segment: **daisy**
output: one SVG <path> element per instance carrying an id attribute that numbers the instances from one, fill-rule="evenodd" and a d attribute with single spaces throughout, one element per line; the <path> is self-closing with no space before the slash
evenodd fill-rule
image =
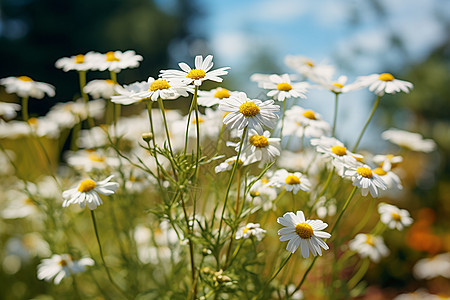
<path id="1" fill-rule="evenodd" d="M 157 101 L 159 97 L 164 100 L 174 100 L 181 96 L 186 97 L 188 96 L 188 91 L 192 91 L 192 89 L 178 82 L 171 82 L 164 79 L 159 79 L 155 80 L 153 77 L 149 77 L 147 82 L 136 82 L 130 85 L 124 85 L 124 87 L 116 86 L 116 92 L 120 95 L 112 96 L 111 101 L 118 104 L 127 105 L 132 104 L 146 100 Z"/>
<path id="2" fill-rule="evenodd" d="M 317 254 L 322 255 L 321 247 L 326 250 L 329 250 L 328 246 L 321 238 L 327 239 L 331 237 L 329 233 L 322 231 L 324 229 L 329 225 L 320 220 L 305 220 L 304 214 L 301 210 L 296 213 L 290 212 L 285 213 L 282 217 L 277 218 L 277 222 L 285 227 L 278 231 L 278 235 L 280 235 L 280 241 L 289 241 L 286 248 L 289 252 L 293 253 L 300 247 L 303 258 L 308 258 L 310 250 L 315 257 Z"/>
<path id="3" fill-rule="evenodd" d="M 269 180 L 264 177 L 254 183 L 249 192 L 246 199 L 249 201 L 252 201 L 253 206 L 257 208 L 257 209 L 262 208 L 264 212 L 271 209 L 274 210 L 277 208 L 273 202 L 277 197 L 278 193 L 275 187 L 269 184 Z M 265 176 L 270 177 L 271 175 L 268 171 Z"/>
<path id="4" fill-rule="evenodd" d="M 330 80 L 335 72 L 335 68 L 333 66 L 324 64 L 317 64 L 311 59 L 307 57 L 303 56 L 296 56 L 288 55 L 285 59 L 285 64 L 293 69 L 300 74 L 315 82 L 319 82 L 325 80 Z"/>
<path id="5" fill-rule="evenodd" d="M 223 67 L 213 71 L 210 71 L 213 66 L 213 56 L 209 55 L 203 60 L 203 56 L 199 55 L 195 57 L 195 68 L 191 69 L 187 64 L 183 62 L 178 64 L 182 71 L 178 70 L 161 70 L 161 78 L 171 80 L 180 81 L 186 84 L 190 84 L 192 83 L 196 86 L 200 86 L 203 81 L 209 80 L 217 82 L 221 82 L 224 80 L 219 76 L 227 75 L 229 67 Z"/>
<path id="6" fill-rule="evenodd" d="M 80 54 L 69 57 L 64 57 L 57 60 L 54 66 L 59 69 L 63 69 L 64 72 L 67 72 L 71 70 L 82 71 L 87 71 L 91 68 L 94 61 L 98 60 L 101 55 L 102 54 L 91 51 L 86 54 Z"/>
<path id="7" fill-rule="evenodd" d="M 105 54 L 98 55 L 92 63 L 92 70 L 97 70 L 104 71 L 106 70 L 117 73 L 124 69 L 131 68 L 138 68 L 139 64 L 143 59 L 142 55 L 137 55 L 134 50 L 129 50 L 124 52 L 118 51 L 110 51 Z"/>
<path id="8" fill-rule="evenodd" d="M 228 99 L 231 95 L 236 94 L 238 93 L 236 92 L 230 91 L 224 88 L 220 87 L 216 88 L 209 91 L 198 91 L 198 95 L 197 102 L 198 106 L 211 107 L 218 104 L 224 99 Z"/>
<path id="9" fill-rule="evenodd" d="M 384 243 L 384 239 L 380 236 L 376 236 L 371 234 L 365 234 L 359 233 L 354 239 L 349 242 L 349 248 L 354 251 L 358 253 L 362 258 L 369 257 L 372 261 L 377 262 L 383 257 L 387 256 L 389 254 L 389 250 Z"/>
<path id="10" fill-rule="evenodd" d="M 384 190 L 388 189 L 385 183 L 368 165 L 358 164 L 354 164 L 347 166 L 344 172 L 344 176 L 352 177 L 353 185 L 361 189 L 361 194 L 366 197 L 369 192 L 375 199 L 379 194 L 378 189 Z"/>
<path id="11" fill-rule="evenodd" d="M 53 280 L 55 284 L 59 284 L 63 278 L 67 277 L 73 274 L 84 272 L 87 266 L 94 266 L 94 261 L 90 258 L 83 258 L 79 260 L 73 260 L 69 254 L 62 254 L 60 255 L 54 254 L 51 258 L 43 259 L 41 263 L 37 267 L 37 278 L 40 280 L 50 281 Z"/>
<path id="12" fill-rule="evenodd" d="M 16 117 L 17 115 L 16 111 L 19 111 L 21 108 L 22 107 L 18 104 L 14 103 L 0 102 L 0 117 L 4 117 L 6 119 L 12 119 Z"/>
<path id="13" fill-rule="evenodd" d="M 116 157 L 110 157 L 99 151 L 91 150 L 81 150 L 74 153 L 67 153 L 67 163 L 74 168 L 86 172 L 90 172 L 94 170 L 103 170 L 107 169 L 111 167 L 118 167 L 120 164 L 120 160 Z"/>
<path id="14" fill-rule="evenodd" d="M 396 206 L 384 203 L 380 203 L 378 206 L 378 211 L 380 215 L 380 219 L 382 223 L 386 224 L 390 229 L 396 229 L 400 231 L 405 227 L 410 225 L 414 222 L 408 211 L 404 209 L 400 209 Z"/>
<path id="15" fill-rule="evenodd" d="M 71 204 L 79 204 L 81 208 L 84 208 L 86 204 L 90 210 L 94 210 L 97 206 L 103 204 L 103 203 L 98 193 L 105 195 L 112 195 L 116 191 L 120 184 L 113 182 L 108 182 L 112 179 L 113 175 L 112 175 L 102 181 L 96 182 L 90 179 L 82 181 L 77 188 L 70 189 L 63 192 L 64 201 L 62 206 L 67 207 Z"/>
<path id="16" fill-rule="evenodd" d="M 374 169 L 373 168 L 373 172 L 379 176 L 384 181 L 387 186 L 388 189 L 393 189 L 402 190 L 403 188 L 401 181 L 398 175 L 395 173 L 391 171 L 386 171 L 379 167 Z"/>
<path id="17" fill-rule="evenodd" d="M 419 134 L 392 128 L 387 130 L 382 133 L 382 138 L 391 142 L 401 147 L 414 151 L 429 153 L 435 150 L 437 146 L 435 142 L 431 139 L 423 139 L 422 135 Z"/>
<path id="18" fill-rule="evenodd" d="M 93 80 L 88 83 L 83 89 L 84 92 L 90 95 L 95 99 L 102 98 L 106 99 L 110 99 L 114 94 L 115 92 L 115 87 L 118 85 L 112 80 L 108 79 L 106 80 Z"/>
<path id="19" fill-rule="evenodd" d="M 274 74 L 269 76 L 269 82 L 265 81 L 262 83 L 263 89 L 270 89 L 266 96 L 272 97 L 276 100 L 283 101 L 287 98 L 299 98 L 306 99 L 306 94 L 309 84 L 305 82 L 301 82 L 293 83 L 289 74 L 285 74 L 279 75 Z"/>
<path id="20" fill-rule="evenodd" d="M 236 161 L 237 156 L 233 156 L 233 157 L 227 159 L 223 162 L 219 164 L 219 165 L 215 167 L 215 173 L 219 173 L 227 171 L 232 170 L 234 165 Z M 250 161 L 246 158 L 245 153 L 241 153 L 240 157 L 239 158 L 238 165 L 242 166 L 250 164 Z"/>
<path id="21" fill-rule="evenodd" d="M 311 186 L 310 182 L 302 173 L 298 172 L 290 173 L 284 169 L 278 169 L 274 174 L 272 178 L 268 184 L 272 184 L 274 186 L 278 188 L 282 188 L 284 187 L 286 191 L 291 191 L 295 194 L 300 190 L 308 192 Z"/>
<path id="22" fill-rule="evenodd" d="M 296 105 L 290 109 L 286 110 L 285 117 L 285 125 L 283 131 L 283 135 L 297 136 L 300 137 L 304 136 L 309 137 L 318 137 L 329 134 L 331 130 L 330 126 L 327 122 L 322 119 L 321 115 L 317 113 L 310 109 L 305 109 L 301 107 Z"/>
<path id="23" fill-rule="evenodd" d="M 2 208 L 1 217 L 5 219 L 28 218 L 30 219 L 34 217 L 39 217 L 40 213 L 39 207 L 37 206 L 37 202 L 32 199 L 26 194 L 14 190 L 10 190 L 7 194 L 7 198 L 9 201 L 6 206 Z"/>
<path id="24" fill-rule="evenodd" d="M 347 76 L 341 76 L 336 80 L 326 80 L 326 78 L 322 78 L 319 82 L 320 86 L 331 91 L 332 92 L 336 94 L 344 93 L 356 90 L 363 88 L 358 84 L 354 83 L 350 84 L 347 84 L 347 80 L 348 80 Z"/>
<path id="25" fill-rule="evenodd" d="M 82 121 L 87 119 L 88 115 L 95 119 L 99 119 L 104 116 L 105 106 L 105 101 L 101 99 L 93 100 L 89 101 L 86 108 L 86 104 L 82 98 L 81 98 L 76 101 L 71 101 L 62 103 L 58 103 L 53 106 L 47 114 L 46 117 L 54 122 L 59 126 L 65 128 L 71 128 L 78 123 Z"/>
<path id="26" fill-rule="evenodd" d="M 450 252 L 439 254 L 433 257 L 421 259 L 415 264 L 413 268 L 413 272 L 414 276 L 418 279 L 424 279 L 429 280 L 441 276 L 445 278 L 450 279 Z"/>
<path id="27" fill-rule="evenodd" d="M 236 239 L 240 239 L 242 238 L 246 239 L 252 237 L 250 236 L 255 236 L 257 240 L 257 241 L 261 241 L 263 238 L 266 232 L 266 230 L 260 228 L 260 224 L 254 223 L 248 223 L 248 224 L 238 229 L 235 236 Z"/>
<path id="28" fill-rule="evenodd" d="M 37 99 L 42 99 L 46 94 L 52 98 L 55 94 L 55 87 L 47 83 L 39 82 L 35 81 L 27 76 L 21 76 L 19 77 L 9 77 L 0 79 L 0 84 L 5 86 L 7 93 L 14 93 L 21 97 L 31 97 Z"/>
<path id="29" fill-rule="evenodd" d="M 263 102 L 257 99 L 249 99 L 245 93 L 241 92 L 236 96 L 232 95 L 229 99 L 224 99 L 219 105 L 219 109 L 226 112 L 231 112 L 225 116 L 223 123 L 226 125 L 230 125 L 231 129 L 237 128 L 239 131 L 243 130 L 247 125 L 249 129 L 254 129 L 259 134 L 263 134 L 263 125 L 269 128 L 274 128 L 276 124 L 278 117 L 275 113 L 279 111 L 280 107 L 277 105 L 273 105 L 274 101 L 270 100 Z"/>
<path id="30" fill-rule="evenodd" d="M 270 131 L 264 131 L 263 135 L 259 135 L 256 131 L 252 129 L 249 133 L 248 143 L 244 150 L 247 155 L 248 159 L 253 162 L 258 161 L 260 162 L 260 166 L 264 165 L 265 163 L 269 163 L 275 160 L 280 154 L 280 138 L 270 138 Z M 239 147 L 238 145 L 235 150 L 238 151 Z"/>
<path id="31" fill-rule="evenodd" d="M 332 159 L 332 163 L 336 169 L 336 170 L 341 177 L 344 172 L 344 168 L 349 164 L 356 163 L 356 161 L 363 158 L 361 155 L 350 152 L 345 146 L 342 142 L 335 138 L 331 137 L 322 136 L 318 139 L 313 139 L 310 141 L 311 145 L 315 146 L 317 152 L 322 153 L 323 157 Z"/>
<path id="32" fill-rule="evenodd" d="M 375 93 L 378 96 L 382 96 L 386 93 L 390 94 L 394 94 L 401 91 L 409 93 L 409 90 L 413 88 L 413 84 L 409 82 L 395 79 L 393 75 L 389 73 L 384 73 L 380 74 L 374 74 L 357 78 L 356 83 L 363 87 L 369 87 L 370 91 Z"/>

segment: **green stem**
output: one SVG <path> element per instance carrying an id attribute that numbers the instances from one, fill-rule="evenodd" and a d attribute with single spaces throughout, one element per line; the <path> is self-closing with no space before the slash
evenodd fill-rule
<path id="1" fill-rule="evenodd" d="M 335 105 L 334 112 L 333 123 L 332 132 L 332 136 L 335 137 L 335 132 L 337 120 L 338 110 L 338 99 L 339 93 L 335 93 Z"/>
<path id="2" fill-rule="evenodd" d="M 187 123 L 186 127 L 185 140 L 185 145 L 184 149 L 183 154 L 186 155 L 187 147 L 188 143 L 189 133 L 190 120 L 192 112 L 195 106 L 197 106 L 197 100 L 198 86 L 195 86 L 195 89 L 192 101 L 189 109 Z"/>
<path id="3" fill-rule="evenodd" d="M 371 113 L 360 134 L 355 145 L 354 146 L 352 150 L 352 152 L 355 152 L 357 149 L 364 133 L 371 120 L 380 101 L 381 97 L 382 96 L 377 96 L 376 100 L 372 109 Z"/>
<path id="4" fill-rule="evenodd" d="M 170 159 L 171 164 L 174 174 L 175 178 L 176 176 L 176 170 L 175 166 L 173 162 L 174 154 L 171 143 L 170 133 L 168 128 L 167 121 L 165 113 L 164 106 L 163 102 L 161 98 L 158 98 L 158 103 L 163 117 L 165 130 L 166 132 L 169 150 L 171 155 L 172 159 Z"/>
<path id="5" fill-rule="evenodd" d="M 116 125 L 118 120 L 119 120 L 121 113 L 121 108 L 120 104 L 114 103 L 114 124 Z M 116 72 L 112 71 L 110 71 L 110 77 L 112 81 L 116 84 L 117 84 L 117 76 Z M 116 137 L 117 139 L 117 136 Z"/>
<path id="6" fill-rule="evenodd" d="M 284 267 L 292 256 L 293 256 L 293 253 L 290 253 L 286 258 L 280 265 L 279 267 L 274 273 L 269 280 L 265 283 L 263 288 L 260 291 L 253 299 L 258 299 L 259 297 L 265 290 L 269 285 L 276 277 Z"/>
<path id="7" fill-rule="evenodd" d="M 22 98 L 22 117 L 23 121 L 27 122 L 29 120 L 28 109 L 28 103 L 29 97 L 27 96 Z"/>
<path id="8" fill-rule="evenodd" d="M 281 123 L 280 138 L 280 146 L 281 148 L 281 144 L 283 135 L 284 122 L 286 109 L 286 104 L 287 100 L 286 98 L 283 102 L 283 106 L 282 119 Z"/>
<path id="9" fill-rule="evenodd" d="M 95 127 L 95 123 L 91 116 L 90 117 L 89 108 L 88 102 L 89 104 L 89 99 L 88 95 L 84 92 L 84 88 L 86 84 L 86 71 L 80 71 L 78 72 L 79 76 L 79 79 L 80 91 L 85 104 L 85 106 L 87 117 L 88 124 L 90 128 L 91 128 Z"/>
<path id="10" fill-rule="evenodd" d="M 108 278 L 111 283 L 122 295 L 123 296 L 128 299 L 131 299 L 115 282 L 112 277 L 105 261 L 98 231 L 94 212 L 93 210 L 90 210 L 95 233 L 99 249 L 100 256 L 104 267 Z"/>
<path id="11" fill-rule="evenodd" d="M 349 204 L 355 193 L 357 189 L 357 187 L 355 186 L 347 199 L 339 215 L 330 232 L 331 235 L 337 227 L 337 226 L 341 219 Z"/>
<path id="12" fill-rule="evenodd" d="M 220 241 L 221 231 L 223 220 L 224 215 L 226 208 L 228 200 L 228 198 L 231 186 L 239 161 L 240 156 L 244 142 L 248 127 L 246 126 L 243 131 L 241 139 L 240 144 L 235 163 L 234 164 L 228 183 L 226 192 L 220 220 L 219 224 L 217 242 L 218 244 Z"/>
<path id="13" fill-rule="evenodd" d="M 359 267 L 358 270 L 348 282 L 347 284 L 347 288 L 350 290 L 352 290 L 364 276 L 366 273 L 368 269 L 370 264 L 370 260 L 367 258 L 365 258 L 362 263 Z"/>
<path id="14" fill-rule="evenodd" d="M 312 211 L 322 195 L 324 194 L 330 183 L 334 173 L 335 168 L 333 165 L 333 167 L 329 173 L 327 180 L 324 186 L 321 191 L 317 196 L 314 202 L 310 208 L 309 211 L 310 215 Z"/>

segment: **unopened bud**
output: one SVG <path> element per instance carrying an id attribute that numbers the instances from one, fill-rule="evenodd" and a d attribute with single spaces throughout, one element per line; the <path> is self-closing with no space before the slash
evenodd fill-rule
<path id="1" fill-rule="evenodd" d="M 142 135 L 142 139 L 146 142 L 148 142 L 152 140 L 153 138 L 153 134 L 151 133 L 143 133 Z"/>

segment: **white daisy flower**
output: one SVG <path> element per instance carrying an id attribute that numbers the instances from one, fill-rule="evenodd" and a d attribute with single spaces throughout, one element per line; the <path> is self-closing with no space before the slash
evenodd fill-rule
<path id="1" fill-rule="evenodd" d="M 299 106 L 295 105 L 290 109 L 286 110 L 285 115 L 285 124 L 283 130 L 283 136 L 296 136 L 300 137 L 304 136 L 309 137 L 318 137 L 322 136 L 327 135 L 331 132 L 331 127 L 327 122 L 322 119 L 321 115 L 309 109 L 305 109 Z"/>
<path id="2" fill-rule="evenodd" d="M 55 94 L 55 87 L 47 83 L 39 82 L 35 81 L 27 76 L 21 76 L 19 77 L 9 77 L 0 79 L 0 84 L 4 85 L 7 93 L 14 93 L 21 97 L 31 97 L 37 99 L 42 99 L 46 94 L 52 98 Z"/>
<path id="3" fill-rule="evenodd" d="M 367 234 L 359 233 L 354 239 L 349 242 L 349 246 L 350 250 L 357 252 L 362 258 L 369 257 L 372 261 L 377 262 L 383 257 L 387 256 L 389 254 L 389 250 L 384 243 L 384 239 L 380 236 L 376 236 L 371 234 Z"/>
<path id="4" fill-rule="evenodd" d="M 309 84 L 305 82 L 298 82 L 294 83 L 291 81 L 292 79 L 289 74 L 285 74 L 279 75 L 274 74 L 269 76 L 269 81 L 262 82 L 262 87 L 265 89 L 270 89 L 266 96 L 272 97 L 276 100 L 283 101 L 287 98 L 299 98 L 306 99 L 306 93 L 308 89 Z"/>
<path id="5" fill-rule="evenodd" d="M 227 89 L 220 87 L 216 88 L 209 91 L 198 91 L 198 95 L 197 102 L 198 106 L 211 107 L 218 104 L 224 99 L 228 99 L 231 95 L 236 94 L 238 93 L 236 92 L 227 90 Z"/>
<path id="6" fill-rule="evenodd" d="M 295 194 L 300 190 L 308 192 L 311 186 L 310 182 L 302 173 L 298 172 L 290 173 L 284 169 L 278 169 L 274 174 L 272 178 L 268 183 L 278 188 L 282 188 L 284 187 L 286 191 L 291 191 Z"/>
<path id="7" fill-rule="evenodd" d="M 302 211 L 297 211 L 297 213 L 289 212 L 285 213 L 282 217 L 277 218 L 277 222 L 285 227 L 278 231 L 278 235 L 280 235 L 280 241 L 289 241 L 286 248 L 289 252 L 293 253 L 300 247 L 303 258 L 308 258 L 310 250 L 315 257 L 317 254 L 322 255 L 321 247 L 326 250 L 329 250 L 328 245 L 320 238 L 327 239 L 331 237 L 329 233 L 322 231 L 324 229 L 329 225 L 320 220 L 306 220 Z"/>
<path id="8" fill-rule="evenodd" d="M 425 258 L 420 260 L 415 264 L 413 268 L 413 272 L 414 276 L 418 279 L 424 279 L 429 280 L 441 276 L 445 278 L 450 279 L 450 251 L 445 253 L 439 254 L 429 258 Z"/>
<path id="9" fill-rule="evenodd" d="M 195 57 L 195 68 L 191 69 L 186 63 L 180 63 L 178 64 L 182 71 L 178 70 L 161 70 L 161 76 L 163 79 L 170 80 L 180 81 L 186 84 L 190 84 L 192 83 L 197 86 L 201 85 L 203 81 L 209 80 L 217 82 L 221 82 L 224 80 L 219 76 L 227 75 L 229 67 L 223 67 L 216 70 L 210 71 L 213 66 L 213 56 L 209 55 L 203 60 L 203 56 L 199 55 Z"/>
<path id="10" fill-rule="evenodd" d="M 116 157 L 110 157 L 99 151 L 91 150 L 82 150 L 72 153 L 68 153 L 66 157 L 68 165 L 69 165 L 76 169 L 81 170 L 85 172 L 90 172 L 94 170 L 104 170 L 113 167 L 118 167 L 120 164 L 120 160 Z"/>
<path id="11" fill-rule="evenodd" d="M 396 206 L 384 203 L 380 203 L 378 206 L 378 211 L 380 215 L 380 219 L 382 223 L 386 224 L 390 229 L 396 229 L 400 231 L 405 227 L 410 225 L 414 222 L 408 211 L 404 209 L 400 209 Z"/>
<path id="12" fill-rule="evenodd" d="M 409 90 L 413 88 L 413 84 L 409 82 L 395 79 L 393 75 L 389 73 L 384 73 L 380 74 L 373 74 L 371 75 L 358 77 L 355 84 L 359 84 L 362 87 L 369 87 L 369 90 L 379 96 L 383 96 L 386 93 L 390 94 L 394 94 L 401 91 L 409 93 Z"/>
<path id="13" fill-rule="evenodd" d="M 18 104 L 14 103 L 0 102 L 0 117 L 4 117 L 6 119 L 12 119 L 16 117 L 17 115 L 17 113 L 15 113 L 21 109 L 21 106 Z"/>
<path id="14" fill-rule="evenodd" d="M 243 151 L 247 154 L 248 159 L 253 162 L 259 161 L 261 166 L 267 163 L 274 161 L 280 154 L 280 138 L 270 138 L 270 131 L 264 131 L 263 135 L 259 135 L 256 131 L 252 129 L 249 132 L 247 143 L 248 142 Z M 239 148 L 239 144 L 236 148 L 237 152 Z"/>
<path id="15" fill-rule="evenodd" d="M 319 82 L 320 86 L 331 91 L 332 92 L 336 94 L 346 93 L 352 91 L 357 90 L 363 88 L 358 84 L 354 83 L 350 84 L 347 84 L 347 80 L 348 80 L 347 76 L 341 76 L 336 80 L 327 80 L 326 78 L 322 78 Z"/>
<path id="16" fill-rule="evenodd" d="M 90 258 L 85 257 L 79 260 L 73 260 L 69 254 L 62 254 L 60 255 L 54 254 L 51 258 L 43 259 L 41 263 L 37 267 L 37 278 L 40 280 L 50 281 L 53 280 L 55 284 L 59 284 L 63 278 L 67 277 L 73 274 L 84 272 L 87 266 L 94 266 L 94 261 Z"/>
<path id="17" fill-rule="evenodd" d="M 93 62 L 97 61 L 102 54 L 91 51 L 86 54 L 80 54 L 69 57 L 64 57 L 57 60 L 54 66 L 59 69 L 63 69 L 64 72 L 67 72 L 71 70 L 82 71 L 87 71 L 93 66 Z"/>
<path id="18" fill-rule="evenodd" d="M 234 156 L 227 159 L 223 162 L 219 164 L 219 165 L 215 167 L 215 173 L 219 173 L 227 171 L 232 170 L 234 165 L 236 161 L 237 156 Z M 238 166 L 240 165 L 242 166 L 250 164 L 250 161 L 246 158 L 245 153 L 241 153 L 240 158 L 239 156 Z"/>
<path id="19" fill-rule="evenodd" d="M 379 194 L 378 189 L 384 190 L 388 189 L 385 183 L 380 177 L 380 176 L 373 172 L 373 171 L 368 165 L 356 164 L 348 166 L 344 172 L 344 176 L 352 177 L 353 185 L 361 189 L 361 194 L 366 197 L 369 192 L 375 199 Z"/>
<path id="20" fill-rule="evenodd" d="M 120 184 L 113 182 L 109 182 L 114 176 L 112 175 L 104 180 L 97 182 L 90 179 L 82 181 L 77 188 L 70 189 L 63 192 L 64 201 L 62 206 L 67 207 L 71 204 L 79 204 L 81 208 L 84 208 L 86 204 L 90 210 L 94 210 L 95 208 L 103 203 L 98 193 L 105 195 L 112 195 L 116 191 Z"/>
<path id="21" fill-rule="evenodd" d="M 188 96 L 188 91 L 192 91 L 193 89 L 179 82 L 173 82 L 162 79 L 155 80 L 153 77 L 149 77 L 147 82 L 138 82 L 128 85 L 124 85 L 124 87 L 116 86 L 116 92 L 120 95 L 112 96 L 111 101 L 118 104 L 127 105 L 136 103 L 145 100 L 157 101 L 159 97 L 164 100 L 174 100 L 181 96 L 186 97 Z"/>
<path id="22" fill-rule="evenodd" d="M 249 129 L 254 129 L 259 134 L 263 134 L 263 126 L 270 128 L 274 128 L 278 119 L 278 115 L 274 114 L 281 108 L 277 105 L 273 105 L 274 101 L 270 100 L 263 102 L 257 99 L 249 99 L 245 93 L 241 92 L 236 96 L 232 95 L 229 99 L 224 99 L 219 105 L 219 109 L 226 112 L 231 112 L 225 116 L 223 121 L 225 125 L 230 125 L 231 129 L 237 128 L 239 131 L 243 130 L 247 125 Z"/>
<path id="23" fill-rule="evenodd" d="M 405 293 L 397 295 L 393 300 L 447 300 L 450 298 L 446 295 L 432 294 L 422 288 L 410 293 Z"/>
<path id="24" fill-rule="evenodd" d="M 3 207 L 0 216 L 5 219 L 28 218 L 36 217 L 40 215 L 40 211 L 38 207 L 36 202 L 27 195 L 27 194 L 13 190 L 9 190 L 7 194 L 7 199 L 9 200 L 6 206 Z"/>
<path id="25" fill-rule="evenodd" d="M 137 68 L 143 59 L 142 55 L 137 55 L 134 50 L 129 50 L 124 52 L 118 51 L 110 51 L 105 54 L 98 55 L 92 63 L 91 70 L 97 70 L 104 71 L 106 70 L 118 73 L 119 72 L 124 69 L 133 68 Z"/>
<path id="26" fill-rule="evenodd" d="M 90 95 L 95 99 L 102 98 L 106 99 L 110 99 L 114 94 L 115 92 L 115 88 L 117 84 L 112 80 L 108 79 L 104 80 L 93 80 L 86 84 L 86 85 L 83 89 L 84 92 Z"/>
<path id="27" fill-rule="evenodd" d="M 271 209 L 274 210 L 276 209 L 276 205 L 272 202 L 277 198 L 278 193 L 275 187 L 269 184 L 269 180 L 265 177 L 264 177 L 254 183 L 249 192 L 246 199 L 249 201 L 251 201 L 254 207 L 261 208 L 265 211 L 267 211 Z M 273 175 L 267 172 L 266 175 L 267 177 L 271 177 Z"/>
<path id="28" fill-rule="evenodd" d="M 317 64 L 311 59 L 307 57 L 303 56 L 295 56 L 289 55 L 285 57 L 285 64 L 299 73 L 303 75 L 312 81 L 316 82 L 320 82 L 326 80 L 330 80 L 335 73 L 335 69 L 333 66 L 324 64 L 323 63 Z"/>
<path id="29" fill-rule="evenodd" d="M 257 241 L 261 241 L 263 238 L 266 232 L 267 231 L 261 228 L 260 229 L 260 224 L 256 223 L 248 223 L 248 224 L 244 226 L 239 228 L 236 233 L 235 238 L 238 239 L 244 238 L 245 239 L 252 237 L 250 236 L 255 236 L 257 240 Z"/>
<path id="30" fill-rule="evenodd" d="M 392 128 L 387 130 L 382 133 L 382 138 L 391 142 L 401 147 L 414 151 L 429 153 L 435 150 L 437 146 L 435 142 L 431 139 L 423 139 L 422 135 L 418 133 L 414 133 L 402 130 Z"/>
<path id="31" fill-rule="evenodd" d="M 95 119 L 99 119 L 104 116 L 105 106 L 105 101 L 101 99 L 94 100 L 90 100 L 87 105 L 82 98 L 81 98 L 74 102 L 72 101 L 62 103 L 58 103 L 53 106 L 47 114 L 46 117 L 54 122 L 59 126 L 65 128 L 72 128 L 76 124 L 82 121 L 87 119 L 88 115 Z"/>
<path id="32" fill-rule="evenodd" d="M 42 117 L 38 118 L 29 118 L 28 122 L 16 121 L 4 122 L 0 122 L 0 138 L 16 138 L 30 135 L 34 132 L 37 136 L 41 137 L 45 136 L 52 139 L 57 139 L 60 134 L 60 129 L 58 125 L 54 121 L 47 117 Z"/>

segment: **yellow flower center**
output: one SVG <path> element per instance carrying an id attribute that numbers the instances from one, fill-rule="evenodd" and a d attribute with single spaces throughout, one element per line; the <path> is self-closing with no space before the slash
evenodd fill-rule
<path id="1" fill-rule="evenodd" d="M 246 227 L 243 229 L 243 232 L 244 234 L 248 232 L 250 229 Z"/>
<path id="2" fill-rule="evenodd" d="M 96 162 L 104 162 L 105 160 L 105 158 L 96 154 L 97 153 L 90 153 L 88 156 L 89 160 Z"/>
<path id="3" fill-rule="evenodd" d="M 373 172 L 378 175 L 381 176 L 383 176 L 387 174 L 387 172 L 383 170 L 384 169 L 377 167 L 379 168 L 374 169 Z"/>
<path id="4" fill-rule="evenodd" d="M 307 111 L 303 112 L 303 116 L 307 118 L 312 120 L 316 120 L 316 118 L 315 113 L 311 110 L 305 110 Z"/>
<path id="5" fill-rule="evenodd" d="M 346 155 L 346 147 L 340 146 L 332 146 L 331 149 L 333 153 L 339 156 L 343 156 Z"/>
<path id="6" fill-rule="evenodd" d="M 394 76 L 392 74 L 388 73 L 382 73 L 381 75 L 380 73 L 379 80 L 384 81 L 392 81 L 394 80 Z"/>
<path id="7" fill-rule="evenodd" d="M 229 98 L 230 96 L 229 90 L 221 88 L 223 89 L 219 89 L 215 92 L 214 97 L 220 99 Z"/>
<path id="8" fill-rule="evenodd" d="M 401 220 L 401 216 L 398 214 L 394 212 L 392 214 L 393 221 L 394 220 L 398 222 L 402 221 Z"/>
<path id="9" fill-rule="evenodd" d="M 246 117 L 253 117 L 257 115 L 260 111 L 259 107 L 254 103 L 252 102 L 245 102 L 239 106 L 239 112 L 243 114 Z"/>
<path id="10" fill-rule="evenodd" d="M 353 159 L 354 158 L 359 162 L 363 162 L 364 158 L 360 156 L 358 156 L 352 155 Z"/>
<path id="11" fill-rule="evenodd" d="M 84 193 L 88 192 L 92 190 L 96 187 L 96 183 L 92 180 L 85 180 L 81 182 L 79 187 L 78 190 L 79 191 L 83 193 Z"/>
<path id="12" fill-rule="evenodd" d="M 388 154 L 386 155 L 385 155 L 388 160 L 391 161 L 393 159 L 394 155 L 392 154 Z"/>
<path id="13" fill-rule="evenodd" d="M 67 264 L 68 264 L 66 260 L 62 259 L 62 260 L 58 262 L 59 265 L 63 267 L 67 266 Z"/>
<path id="14" fill-rule="evenodd" d="M 300 184 L 300 179 L 296 176 L 292 174 L 288 176 L 287 176 L 285 180 L 286 184 L 292 185 L 296 184 Z"/>
<path id="15" fill-rule="evenodd" d="M 342 84 L 338 83 L 334 83 L 332 86 L 340 88 L 343 88 L 345 86 Z"/>
<path id="16" fill-rule="evenodd" d="M 260 195 L 260 192 L 258 191 L 250 191 L 250 196 L 252 197 L 256 197 Z"/>
<path id="17" fill-rule="evenodd" d="M 201 69 L 192 69 L 186 76 L 186 78 L 188 78 L 196 80 L 200 79 L 205 77 L 205 71 Z"/>
<path id="18" fill-rule="evenodd" d="M 84 63 L 84 57 L 86 57 L 82 54 L 78 54 L 80 55 L 76 55 L 75 58 L 75 63 L 78 64 Z"/>
<path id="19" fill-rule="evenodd" d="M 105 82 L 111 85 L 114 85 L 116 83 L 114 81 L 110 79 L 106 79 Z"/>
<path id="20" fill-rule="evenodd" d="M 204 122 L 204 120 L 203 119 L 199 117 L 198 122 L 199 124 Z M 197 124 L 197 120 L 195 119 L 193 119 L 192 122 L 193 124 Z"/>
<path id="21" fill-rule="evenodd" d="M 314 232 L 313 229 L 308 223 L 304 222 L 302 223 L 300 223 L 295 226 L 295 231 L 298 235 L 300 237 L 303 239 L 309 239 L 313 236 Z"/>
<path id="22" fill-rule="evenodd" d="M 357 173 L 362 176 L 366 178 L 372 178 L 373 176 L 372 170 L 366 167 L 358 167 L 357 169 Z"/>
<path id="23" fill-rule="evenodd" d="M 255 146 L 255 147 L 262 148 L 266 147 L 270 144 L 269 143 L 266 137 L 261 135 L 255 134 L 249 138 L 249 143 Z"/>
<path id="24" fill-rule="evenodd" d="M 156 80 L 152 82 L 150 86 L 149 91 L 154 91 L 158 90 L 169 89 L 171 87 L 166 80 Z"/>
<path id="25" fill-rule="evenodd" d="M 25 202 L 26 205 L 35 205 L 35 202 L 29 197 L 27 198 L 26 198 L 24 202 Z"/>
<path id="26" fill-rule="evenodd" d="M 366 240 L 366 244 L 367 244 L 373 247 L 375 246 L 375 244 L 372 236 L 368 234 L 366 234 L 367 239 Z"/>
<path id="27" fill-rule="evenodd" d="M 270 181 L 266 178 L 262 178 L 261 181 L 264 186 L 266 184 Z"/>
<path id="28" fill-rule="evenodd" d="M 120 59 L 119 59 L 115 56 L 115 52 L 111 51 L 110 51 L 106 53 L 106 61 L 120 61 Z"/>
<path id="29" fill-rule="evenodd" d="M 289 91 L 293 88 L 292 87 L 289 83 L 285 82 L 277 84 L 277 86 L 276 86 L 278 90 L 283 91 Z"/>
<path id="30" fill-rule="evenodd" d="M 30 77 L 26 76 L 25 76 L 16 77 L 22 81 L 26 81 L 25 82 L 29 81 L 33 81 Z"/>
<path id="31" fill-rule="evenodd" d="M 313 62 L 311 61 L 307 61 L 304 63 L 310 67 L 314 67 L 315 66 Z"/>

